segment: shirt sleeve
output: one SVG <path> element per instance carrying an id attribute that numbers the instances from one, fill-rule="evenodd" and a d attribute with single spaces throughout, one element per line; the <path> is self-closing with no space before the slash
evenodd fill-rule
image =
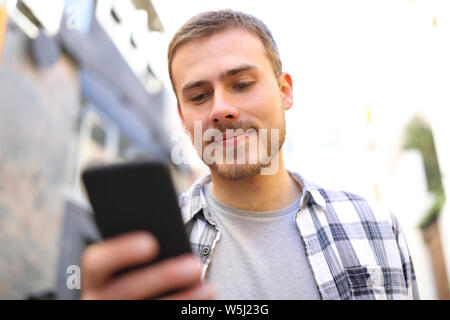
<path id="1" fill-rule="evenodd" d="M 391 213 L 392 218 L 393 222 L 393 230 L 395 235 L 399 250 L 401 259 L 403 272 L 405 280 L 407 293 L 409 299 L 414 300 L 420 300 L 418 289 L 414 267 L 404 234 L 400 226 L 396 217 Z"/>

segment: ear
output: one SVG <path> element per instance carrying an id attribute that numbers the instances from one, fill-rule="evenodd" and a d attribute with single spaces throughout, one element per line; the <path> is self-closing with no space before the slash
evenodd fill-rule
<path id="1" fill-rule="evenodd" d="M 291 77 L 288 73 L 282 73 L 279 78 L 279 84 L 282 98 L 283 106 L 284 110 L 288 110 L 292 107 L 293 103 L 293 85 Z"/>

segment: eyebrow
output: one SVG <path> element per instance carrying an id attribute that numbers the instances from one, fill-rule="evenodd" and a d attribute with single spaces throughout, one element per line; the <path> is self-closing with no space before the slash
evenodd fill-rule
<path id="1" fill-rule="evenodd" d="M 241 72 L 253 69 L 256 69 L 256 66 L 251 64 L 245 64 L 229 70 L 228 70 L 221 74 L 220 78 L 224 78 L 226 76 L 232 76 L 237 74 Z"/>
<path id="2" fill-rule="evenodd" d="M 258 68 L 254 65 L 250 64 L 244 64 L 239 66 L 223 72 L 219 77 L 222 79 L 228 76 L 233 76 L 240 73 L 249 70 L 256 69 Z M 208 83 L 204 80 L 200 80 L 198 81 L 190 82 L 183 86 L 182 91 L 184 92 L 194 88 L 202 86 Z"/>

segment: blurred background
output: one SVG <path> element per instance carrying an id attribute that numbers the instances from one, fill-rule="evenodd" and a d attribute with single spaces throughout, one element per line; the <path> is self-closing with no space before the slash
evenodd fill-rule
<path id="1" fill-rule="evenodd" d="M 172 148 L 183 135 L 167 70 L 167 46 L 173 34 L 188 18 L 202 11 L 223 8 L 232 8 L 255 15 L 267 24 L 278 44 L 284 71 L 292 75 L 294 86 L 294 107 L 286 113 L 287 135 L 284 151 L 287 168 L 298 172 L 307 179 L 330 189 L 343 189 L 386 204 L 397 217 L 406 236 L 415 267 L 421 299 L 449 299 L 450 247 L 450 207 L 446 199 L 450 198 L 450 145 L 444 141 L 450 136 L 449 112 L 450 102 L 450 3 L 444 0 L 314 1 L 255 1 L 73 0 L 0 0 L 0 299 L 56 298 L 70 299 L 79 298 L 79 290 L 67 285 L 71 265 L 79 265 L 80 254 L 85 247 L 99 238 L 80 180 L 80 171 L 91 161 L 108 162 L 140 158 L 157 159 L 169 162 L 178 193 L 186 190 L 195 179 L 208 171 L 192 151 L 189 163 L 175 164 L 171 159 Z"/>

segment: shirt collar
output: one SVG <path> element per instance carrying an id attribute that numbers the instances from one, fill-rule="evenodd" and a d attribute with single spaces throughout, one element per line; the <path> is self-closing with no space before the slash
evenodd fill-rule
<path id="1" fill-rule="evenodd" d="M 326 200 L 323 195 L 324 194 L 322 191 L 323 189 L 316 185 L 317 184 L 312 183 L 305 179 L 299 174 L 295 172 L 291 171 L 288 170 L 289 174 L 301 185 L 305 192 L 306 198 L 302 200 L 306 202 L 310 207 L 311 203 L 309 205 L 308 202 L 312 202 L 314 204 L 318 205 L 324 209 L 326 208 Z"/>
<path id="2" fill-rule="evenodd" d="M 207 204 L 205 195 L 203 191 L 203 186 L 211 181 L 211 175 L 207 174 L 197 179 L 193 184 L 187 191 L 179 196 L 184 200 L 180 202 L 182 206 L 181 210 L 184 223 L 186 224 L 190 221 L 200 212 L 207 210 Z"/>
<path id="3" fill-rule="evenodd" d="M 207 205 L 206 196 L 204 192 L 203 186 L 211 181 L 211 175 L 207 174 L 197 179 L 197 181 L 184 193 L 179 196 L 184 197 L 184 201 L 181 202 L 183 206 L 181 209 L 184 223 L 187 224 L 198 214 L 202 212 L 206 219 L 211 223 L 209 215 L 209 211 Z M 304 201 L 308 207 L 314 204 L 321 206 L 324 210 L 326 206 L 326 201 L 321 190 L 321 188 L 305 179 L 297 173 L 288 170 L 288 172 L 302 187 L 305 196 L 303 197 L 301 207 Z"/>

